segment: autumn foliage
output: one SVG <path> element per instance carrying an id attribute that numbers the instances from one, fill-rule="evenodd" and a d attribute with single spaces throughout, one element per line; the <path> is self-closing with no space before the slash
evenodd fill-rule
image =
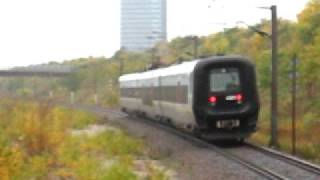
<path id="1" fill-rule="evenodd" d="M 310 0 L 306 6 L 298 15 L 296 22 L 283 19 L 278 19 L 279 44 L 278 65 L 279 71 L 278 75 L 279 115 L 279 135 L 281 148 L 290 152 L 291 144 L 290 140 L 291 134 L 291 88 L 292 59 L 296 56 L 299 60 L 298 66 L 297 95 L 297 117 L 298 139 L 297 143 L 299 155 L 313 159 L 319 158 L 320 143 L 316 135 L 319 131 L 320 111 L 320 75 L 320 0 Z M 73 75 L 63 79 L 55 79 L 51 81 L 35 78 L 31 80 L 19 78 L 13 80 L 1 79 L 0 89 L 24 96 L 48 97 L 49 90 L 54 91 L 54 100 L 69 101 L 69 92 L 74 90 L 76 103 L 94 104 L 94 93 L 98 94 L 99 100 L 98 104 L 108 106 L 117 105 L 119 97 L 118 78 L 121 74 L 143 71 L 152 61 L 159 60 L 163 64 L 171 64 L 176 62 L 187 61 L 194 59 L 193 55 L 194 45 L 191 37 L 178 37 L 168 42 L 159 42 L 155 47 L 144 52 L 129 52 L 123 49 L 116 52 L 111 58 L 99 57 L 80 58 L 63 63 L 76 66 L 78 71 Z M 271 75 L 270 71 L 271 61 L 270 39 L 263 37 L 246 27 L 234 27 L 206 36 L 199 37 L 198 55 L 203 56 L 222 54 L 237 54 L 249 57 L 256 66 L 258 79 L 258 85 L 262 106 L 259 121 L 259 131 L 253 136 L 254 140 L 261 143 L 268 144 L 270 131 L 270 93 Z M 29 153 L 37 153 L 38 149 L 47 149 L 59 142 L 63 135 L 56 133 L 49 136 L 57 136 L 44 144 L 38 143 L 47 138 L 43 134 L 44 130 L 29 135 L 32 140 L 24 145 L 29 147 Z M 257 29 L 270 33 L 271 27 L 269 20 L 264 19 L 259 23 L 252 26 Z M 25 127 L 25 131 L 42 126 L 35 122 L 35 126 Z M 43 115 L 31 115 L 27 116 L 44 116 L 44 125 L 47 117 Z"/>
<path id="2" fill-rule="evenodd" d="M 133 157 L 141 153 L 142 142 L 131 138 L 120 131 L 115 132 L 109 131 L 104 132 L 95 136 L 87 136 L 86 134 L 72 135 L 73 129 L 83 128 L 97 121 L 97 117 L 84 112 L 53 106 L 47 102 L 43 102 L 37 103 L 29 101 L 22 101 L 16 102 L 12 100 L 3 100 L 0 104 L 0 180 L 49 179 L 75 179 L 79 180 L 98 179 L 109 179 L 113 180 L 120 179 L 135 179 L 136 176 L 131 169 Z M 109 161 L 114 162 L 109 166 L 103 165 Z"/>

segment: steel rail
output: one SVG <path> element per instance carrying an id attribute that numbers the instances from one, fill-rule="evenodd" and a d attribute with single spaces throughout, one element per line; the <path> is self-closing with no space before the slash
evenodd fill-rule
<path id="1" fill-rule="evenodd" d="M 320 167 L 316 165 L 301 159 L 289 155 L 281 152 L 276 151 L 272 149 L 258 146 L 248 142 L 244 142 L 245 147 L 246 146 L 262 153 L 273 157 L 283 161 L 287 163 L 302 169 L 304 170 L 320 176 Z"/>
<path id="2" fill-rule="evenodd" d="M 133 117 L 129 117 L 132 119 L 144 122 L 155 127 L 160 128 L 168 132 L 200 146 L 205 147 L 214 151 L 228 159 L 237 163 L 261 176 L 265 177 L 266 179 L 279 180 L 287 180 L 289 179 L 277 173 L 262 167 L 256 165 L 237 156 L 227 152 L 220 148 L 216 146 L 194 136 L 192 134 L 181 131 L 165 123 L 158 123 L 157 121 L 153 120 L 149 120 L 139 117 L 135 116 Z M 113 112 L 109 110 L 108 112 Z"/>
<path id="3" fill-rule="evenodd" d="M 130 117 L 130 119 L 138 120 L 139 121 L 162 129 L 172 134 L 174 134 L 184 139 L 197 144 L 198 145 L 211 149 L 220 154 L 228 159 L 233 161 L 262 176 L 268 179 L 275 179 L 284 180 L 289 179 L 277 173 L 262 167 L 258 166 L 253 163 L 243 159 L 240 157 L 231 153 L 226 152 L 223 148 L 220 148 L 204 140 L 194 136 L 194 135 L 177 129 L 172 126 L 170 126 L 166 123 L 158 123 L 157 121 L 144 118 L 135 115 Z M 320 175 L 320 167 L 311 163 L 289 155 L 279 152 L 269 148 L 260 147 L 249 142 L 244 142 L 243 146 L 244 145 L 255 150 L 265 154 L 276 158 L 290 164 L 317 175 Z M 118 110 L 99 108 L 94 110 L 102 111 L 108 114 L 115 114 L 119 116 L 128 115 Z M 87 106 L 83 108 L 88 108 Z"/>

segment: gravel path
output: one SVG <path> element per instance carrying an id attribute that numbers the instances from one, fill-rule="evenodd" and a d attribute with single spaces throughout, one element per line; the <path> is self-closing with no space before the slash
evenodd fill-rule
<path id="1" fill-rule="evenodd" d="M 236 147 L 226 148 L 227 151 L 251 162 L 252 162 L 257 165 L 261 166 L 278 173 L 293 180 L 315 180 L 320 179 L 320 177 L 311 173 L 282 161 L 269 156 L 250 148 L 251 147 L 243 146 L 240 146 Z"/>
<path id="2" fill-rule="evenodd" d="M 115 122 L 128 130 L 128 132 L 134 136 L 142 138 L 146 141 L 148 147 L 153 158 L 161 160 L 171 168 L 175 169 L 177 173 L 178 179 L 185 180 L 195 180 L 193 179 L 201 180 L 224 179 L 232 180 L 247 179 L 247 180 L 254 179 L 262 179 L 260 176 L 238 164 L 225 158 L 213 151 L 199 146 L 167 132 L 142 122 L 128 118 L 124 113 L 111 113 L 106 109 L 95 107 L 88 107 L 82 106 L 82 108 L 94 112 L 103 116 L 107 117 L 109 121 Z"/>

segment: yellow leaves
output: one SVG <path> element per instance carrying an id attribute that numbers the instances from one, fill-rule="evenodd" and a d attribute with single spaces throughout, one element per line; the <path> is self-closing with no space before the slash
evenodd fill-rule
<path id="1" fill-rule="evenodd" d="M 11 121 L 15 123 L 13 123 L 11 128 L 15 127 L 19 138 L 18 139 L 24 146 L 29 154 L 39 154 L 43 152 L 55 152 L 59 145 L 61 144 L 65 137 L 67 132 L 67 129 L 71 127 L 71 123 L 69 117 L 66 112 L 67 111 L 63 112 L 55 108 L 51 108 L 49 105 L 45 105 L 31 104 L 28 109 L 28 111 L 24 111 L 19 113 L 19 106 L 15 111 L 16 117 Z M 23 113 L 23 116 L 19 115 Z"/>
<path id="2" fill-rule="evenodd" d="M 0 157 L 0 177 L 4 179 L 2 180 L 9 180 L 9 168 L 6 163 L 7 161 L 4 157 Z"/>
<path id="3" fill-rule="evenodd" d="M 133 161 L 131 156 L 139 152 L 140 143 L 121 133 L 103 133 L 99 135 L 91 137 L 87 136 L 71 136 L 70 130 L 75 126 L 82 127 L 86 126 L 90 123 L 96 122 L 97 118 L 91 114 L 82 112 L 80 113 L 59 108 L 55 108 L 47 105 L 42 105 L 34 103 L 21 102 L 15 103 L 11 102 L 12 111 L 2 112 L 3 115 L 9 119 L 6 122 L 6 126 L 0 124 L 0 180 L 7 180 L 14 179 L 18 180 L 31 179 L 77 179 L 81 180 L 112 179 L 131 179 L 118 177 L 135 177 L 130 169 Z M 104 164 L 107 158 L 117 156 L 119 166 L 112 166 L 112 170 L 108 171 L 110 167 L 106 167 Z M 0 113 L 1 111 L 1 102 L 0 104 Z"/>
<path id="4" fill-rule="evenodd" d="M 252 38 L 252 46 L 258 49 L 263 47 L 265 43 L 266 40 L 269 40 L 265 38 L 258 34 L 254 34 Z"/>
<path id="5" fill-rule="evenodd" d="M 59 177 L 63 179 L 75 179 L 75 176 L 73 172 L 71 171 L 69 170 L 71 169 L 59 169 L 55 174 Z"/>
<path id="6" fill-rule="evenodd" d="M 16 144 L 11 147 L 0 147 L 0 177 L 4 179 L 11 179 L 9 178 L 16 174 L 19 174 L 21 170 L 24 163 L 25 157 L 25 155 L 23 151 L 19 145 Z"/>
<path id="7" fill-rule="evenodd" d="M 48 143 L 47 141 L 49 148 L 50 149 L 54 149 L 58 146 L 63 142 L 66 135 L 64 132 L 52 131 L 54 132 L 49 132 L 48 135 L 49 138 L 47 139 Z"/>
<path id="8" fill-rule="evenodd" d="M 297 140 L 297 153 L 305 158 L 314 160 L 319 157 L 319 138 L 313 135 L 318 133 L 320 126 L 320 122 L 316 121 L 317 116 L 314 114 L 310 114 L 308 113 L 296 120 Z M 290 119 L 280 119 L 278 126 L 279 139 L 281 146 L 282 150 L 289 152 L 291 151 L 291 134 L 292 132 Z M 261 123 L 260 121 L 259 129 L 251 138 L 251 140 L 259 144 L 268 145 L 270 138 L 270 127 L 269 123 Z M 314 120 L 313 122 L 308 122 L 308 118 Z M 261 121 L 264 122 L 264 120 Z"/>
<path id="9" fill-rule="evenodd" d="M 35 156 L 30 158 L 30 163 L 29 167 L 31 171 L 32 172 L 38 176 L 43 176 L 48 173 L 49 169 L 48 163 L 49 164 L 48 156 L 42 155 L 40 156 Z"/>
<path id="10" fill-rule="evenodd" d="M 8 167 L 4 166 L 1 166 L 0 164 L 0 176 L 2 180 L 9 180 L 9 172 Z"/>
<path id="11" fill-rule="evenodd" d="M 16 168 L 19 167 L 21 167 L 23 163 L 25 156 L 26 156 L 22 149 L 22 148 L 17 145 L 11 148 L 11 150 L 10 154 L 11 154 L 8 159 L 8 160 L 7 164 L 8 163 L 11 165 L 9 166 L 12 171 Z"/>
<path id="12" fill-rule="evenodd" d="M 25 102 L 10 102 L 8 106 L 13 106 L 12 111 L 2 112 L 3 116 L 8 118 L 6 126 L 0 127 L 1 135 L 1 142 L 9 142 L 6 144 L 0 144 L 0 177 L 22 177 L 31 175 L 34 177 L 41 177 L 49 172 L 49 168 L 57 163 L 55 157 L 57 150 L 64 141 L 67 135 L 67 129 L 71 128 L 72 123 L 69 117 L 70 112 L 64 111 L 58 108 L 54 108 L 47 104 L 41 104 Z M 1 145 L 5 145 L 5 147 L 1 147 Z"/>
<path id="13" fill-rule="evenodd" d="M 304 23 L 305 23 L 310 20 L 311 17 L 312 19 L 312 16 L 317 15 L 320 11 L 320 1 L 318 0 L 311 0 L 306 7 L 298 16 L 298 18 L 299 22 Z"/>
<path id="14" fill-rule="evenodd" d="M 222 34 L 219 34 L 214 36 L 212 35 L 208 37 L 210 38 L 205 39 L 204 44 L 204 51 L 207 53 L 211 54 L 226 53 L 228 51 L 230 44 L 229 40 Z"/>

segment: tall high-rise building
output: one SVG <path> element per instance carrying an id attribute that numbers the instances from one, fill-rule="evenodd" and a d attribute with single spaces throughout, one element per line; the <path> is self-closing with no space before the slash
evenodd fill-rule
<path id="1" fill-rule="evenodd" d="M 166 0 L 121 0 L 121 47 L 127 50 L 132 51 L 142 51 L 149 48 L 153 47 L 156 43 L 162 40 L 166 40 L 167 36 L 166 29 Z"/>

